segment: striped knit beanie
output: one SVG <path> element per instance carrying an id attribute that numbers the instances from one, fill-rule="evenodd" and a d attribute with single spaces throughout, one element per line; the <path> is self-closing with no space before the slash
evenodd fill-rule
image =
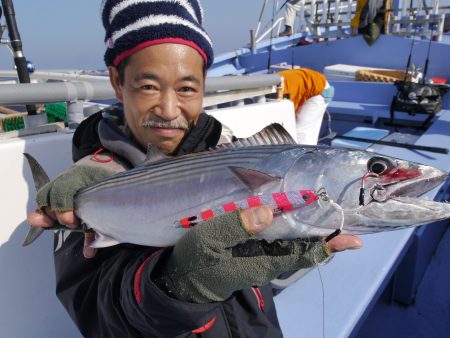
<path id="1" fill-rule="evenodd" d="M 101 7 L 102 22 L 106 32 L 105 41 L 107 49 L 104 58 L 107 66 L 116 66 L 124 59 L 142 49 L 154 45 L 168 43 L 174 43 L 186 45 L 195 49 L 203 58 L 208 69 L 212 65 L 214 57 L 211 40 L 202 27 L 203 17 L 203 11 L 199 0 L 103 0 Z"/>

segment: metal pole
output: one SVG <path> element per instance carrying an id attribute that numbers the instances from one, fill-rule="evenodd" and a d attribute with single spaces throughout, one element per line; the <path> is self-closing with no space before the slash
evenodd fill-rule
<path id="1" fill-rule="evenodd" d="M 251 53 L 254 54 L 256 53 L 256 39 L 255 32 L 254 30 L 250 30 L 250 41 Z"/>
<path id="2" fill-rule="evenodd" d="M 2 0 L 2 5 L 9 33 L 10 43 L 14 53 L 14 60 L 17 70 L 19 81 L 21 83 L 30 83 L 30 77 L 27 68 L 26 59 L 23 53 L 22 48 L 22 43 L 18 29 L 15 17 L 15 13 L 13 4 L 12 0 Z M 36 107 L 33 105 L 27 105 L 26 107 L 29 115 L 36 115 Z"/>

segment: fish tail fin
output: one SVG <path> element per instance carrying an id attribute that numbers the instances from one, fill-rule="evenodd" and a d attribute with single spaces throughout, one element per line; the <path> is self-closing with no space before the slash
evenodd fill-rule
<path id="1" fill-rule="evenodd" d="M 26 158 L 30 168 L 36 190 L 37 191 L 50 181 L 50 180 L 46 172 L 34 157 L 27 153 L 24 153 L 25 158 Z M 44 232 L 44 228 L 30 226 L 25 238 L 22 243 L 22 246 L 27 246 L 33 242 Z"/>

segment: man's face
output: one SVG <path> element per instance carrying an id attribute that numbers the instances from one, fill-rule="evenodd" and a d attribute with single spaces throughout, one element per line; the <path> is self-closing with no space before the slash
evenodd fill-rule
<path id="1" fill-rule="evenodd" d="M 202 103 L 204 91 L 204 77 L 203 68 L 204 62 L 200 54 L 190 47 L 177 44 L 163 44 L 148 47 L 137 52 L 130 57 L 125 69 L 123 85 L 120 81 L 116 67 L 110 67 L 110 78 L 118 99 L 124 106 L 125 119 L 131 131 L 140 144 L 145 148 L 150 144 L 156 145 L 163 152 L 169 154 L 175 150 L 192 125 L 196 123 L 202 110 Z"/>

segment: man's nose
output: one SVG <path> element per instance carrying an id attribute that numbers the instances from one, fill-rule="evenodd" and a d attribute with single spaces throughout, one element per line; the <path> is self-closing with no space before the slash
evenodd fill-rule
<path id="1" fill-rule="evenodd" d="M 161 93 L 160 100 L 158 105 L 158 109 L 155 109 L 155 114 L 162 119 L 170 121 L 176 119 L 181 113 L 179 105 L 178 97 L 174 91 L 169 90 Z"/>

